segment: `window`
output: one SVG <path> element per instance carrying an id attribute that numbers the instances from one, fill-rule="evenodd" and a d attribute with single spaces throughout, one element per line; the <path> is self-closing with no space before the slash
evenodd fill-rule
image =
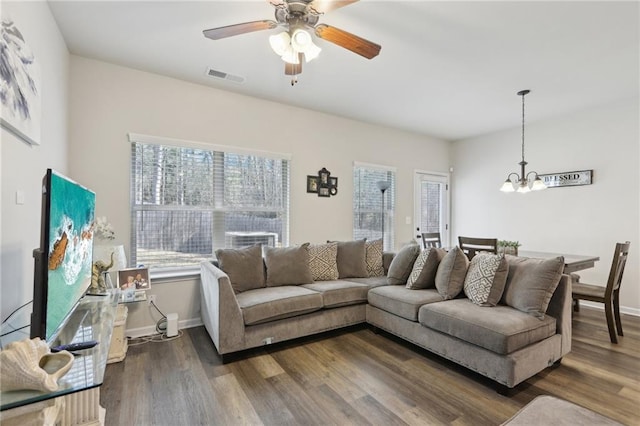
<path id="1" fill-rule="evenodd" d="M 216 249 L 228 247 L 237 248 L 259 243 L 273 246 L 288 245 L 289 183 L 289 160 L 283 156 L 249 153 L 231 152 L 229 147 L 189 146 L 170 146 L 168 140 L 138 135 L 129 135 L 132 142 L 131 190 L 131 250 L 132 264 L 146 266 L 152 269 L 197 267 L 202 260 L 211 260 Z"/>
<path id="2" fill-rule="evenodd" d="M 366 238 L 370 240 L 381 238 L 384 224 L 384 249 L 390 251 L 394 249 L 394 227 L 395 195 L 395 169 L 387 167 L 360 163 L 355 163 L 353 174 L 354 187 L 353 206 L 354 212 L 353 235 L 354 239 Z M 385 182 L 390 186 L 384 193 L 384 215 L 383 212 L 383 194 L 379 187 L 378 182 Z"/>

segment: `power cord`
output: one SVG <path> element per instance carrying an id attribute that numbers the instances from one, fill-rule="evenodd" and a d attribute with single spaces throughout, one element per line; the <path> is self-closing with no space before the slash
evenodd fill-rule
<path id="1" fill-rule="evenodd" d="M 171 341 L 180 338 L 183 334 L 182 330 L 178 330 L 178 335 L 171 337 L 167 337 L 166 331 L 167 329 L 167 318 L 165 314 L 161 311 L 153 301 L 149 302 L 162 317 L 156 322 L 156 334 L 150 336 L 146 336 L 135 338 L 128 338 L 129 346 L 135 346 L 145 344 L 150 342 L 153 343 L 158 343 Z"/>

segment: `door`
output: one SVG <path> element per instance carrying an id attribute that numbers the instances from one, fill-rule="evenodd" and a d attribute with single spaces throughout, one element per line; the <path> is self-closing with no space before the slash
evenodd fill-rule
<path id="1" fill-rule="evenodd" d="M 415 210 L 414 217 L 415 233 L 414 237 L 420 246 L 423 246 L 421 233 L 434 232 L 439 232 L 441 237 L 442 247 L 446 247 L 450 246 L 449 237 L 449 179 L 448 175 L 416 171 L 414 181 L 414 206 Z"/>

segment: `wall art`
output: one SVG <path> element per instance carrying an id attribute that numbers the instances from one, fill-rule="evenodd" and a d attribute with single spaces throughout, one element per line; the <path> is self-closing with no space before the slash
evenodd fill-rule
<path id="1" fill-rule="evenodd" d="M 9 17 L 2 17 L 0 36 L 0 96 L 1 104 L 0 125 L 29 144 L 40 145 L 41 135 L 41 83 L 39 66 L 31 49 L 17 25 Z"/>

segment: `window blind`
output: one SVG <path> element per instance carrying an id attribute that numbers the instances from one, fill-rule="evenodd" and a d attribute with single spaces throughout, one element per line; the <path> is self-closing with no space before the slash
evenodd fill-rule
<path id="1" fill-rule="evenodd" d="M 383 166 L 355 163 L 353 171 L 353 186 L 354 190 L 353 199 L 354 220 L 353 227 L 353 239 L 378 239 L 382 237 L 382 225 L 384 219 L 384 250 L 390 251 L 394 249 L 394 227 L 395 195 L 395 170 Z M 390 187 L 384 192 L 384 215 L 382 193 L 378 186 L 378 181 L 386 181 Z"/>
<path id="2" fill-rule="evenodd" d="M 131 145 L 132 152 L 131 177 L 131 250 L 132 264 L 146 266 L 152 269 L 169 268 L 196 268 L 202 260 L 212 260 L 218 248 L 239 248 L 258 243 L 274 246 L 288 245 L 289 185 L 289 159 L 269 157 L 248 153 L 235 153 L 230 151 L 205 149 L 133 141 Z"/>

